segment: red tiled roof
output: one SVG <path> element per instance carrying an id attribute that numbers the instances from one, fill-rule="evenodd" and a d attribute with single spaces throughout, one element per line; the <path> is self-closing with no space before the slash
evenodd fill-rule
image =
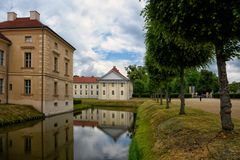
<path id="1" fill-rule="evenodd" d="M 73 83 L 97 83 L 98 77 L 92 77 L 94 76 L 90 77 L 86 77 L 82 76 L 83 77 L 74 76 L 73 79 Z"/>
<path id="2" fill-rule="evenodd" d="M 121 72 L 120 74 L 120 71 L 115 67 L 117 66 L 113 66 L 113 68 L 109 71 L 111 71 L 115 72 L 126 78 Z"/>
<path id="3" fill-rule="evenodd" d="M 46 26 L 39 21 L 37 20 L 30 20 L 30 18 L 16 18 L 15 20 L 11 21 L 5 21 L 0 23 L 0 29 L 6 29 L 21 28 L 30 28 L 39 27 Z"/>
<path id="4" fill-rule="evenodd" d="M 48 29 L 56 35 L 65 42 L 71 47 L 74 49 L 72 50 L 76 50 L 73 46 L 64 39 L 49 27 L 46 25 L 45 25 L 39 21 L 37 20 L 32 20 L 28 17 L 23 17 L 25 18 L 16 18 L 16 19 L 12 21 L 8 21 L 0 22 L 0 29 L 13 29 L 30 28 L 46 28 Z"/>
<path id="5" fill-rule="evenodd" d="M 0 32 L 0 39 L 2 39 L 9 42 L 10 43 L 12 42 L 6 37 L 2 34 Z"/>

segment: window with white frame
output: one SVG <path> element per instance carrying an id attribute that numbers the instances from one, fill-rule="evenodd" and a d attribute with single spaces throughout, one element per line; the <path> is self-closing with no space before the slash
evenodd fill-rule
<path id="1" fill-rule="evenodd" d="M 30 95 L 31 93 L 31 80 L 25 80 L 25 95 Z"/>
<path id="2" fill-rule="evenodd" d="M 32 65 L 31 61 L 32 57 L 31 52 L 25 52 L 24 59 L 24 64 L 25 62 L 24 67 L 27 68 L 31 68 L 32 67 L 31 63 Z"/>

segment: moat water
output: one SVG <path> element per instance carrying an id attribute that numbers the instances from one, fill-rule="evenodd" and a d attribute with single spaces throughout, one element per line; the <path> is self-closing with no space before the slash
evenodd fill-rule
<path id="1" fill-rule="evenodd" d="M 132 112 L 110 110 L 93 108 L 91 109 L 83 110 L 76 113 L 68 113 L 47 118 L 41 121 L 33 121 L 4 128 L 0 128 L 0 160 L 128 160 L 128 154 L 129 146 L 131 142 L 132 132 L 136 115 Z"/>

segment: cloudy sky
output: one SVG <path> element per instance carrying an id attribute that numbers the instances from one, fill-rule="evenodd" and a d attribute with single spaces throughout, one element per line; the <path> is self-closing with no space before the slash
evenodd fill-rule
<path id="1" fill-rule="evenodd" d="M 117 66 L 125 75 L 126 73 L 124 67 L 125 67 L 131 64 L 143 65 L 143 61 L 145 49 L 144 42 L 144 33 L 143 29 L 144 23 L 143 19 L 140 14 L 145 2 L 137 0 L 6 0 L 1 0 L 0 3 L 1 8 L 0 13 L 0 21 L 6 20 L 6 12 L 10 11 L 14 11 L 20 16 L 29 16 L 29 10 L 37 10 L 41 15 L 41 21 L 50 27 L 70 43 L 77 49 L 74 55 L 74 74 L 89 76 L 93 75 L 100 76 L 110 70 L 113 66 Z M 228 63 L 228 73 L 229 81 L 240 81 L 240 60 L 236 60 Z M 211 71 L 216 71 L 216 64 L 210 66 Z"/>

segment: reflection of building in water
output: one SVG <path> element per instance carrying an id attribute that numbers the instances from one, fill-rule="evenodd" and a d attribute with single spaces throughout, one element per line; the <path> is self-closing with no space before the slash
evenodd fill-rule
<path id="1" fill-rule="evenodd" d="M 119 137 L 130 128 L 131 128 L 134 120 L 134 115 L 132 112 L 118 111 L 105 110 L 95 109 L 87 109 L 89 110 L 84 110 L 79 113 L 79 114 L 75 116 L 74 121 L 74 125 L 86 126 L 90 126 L 94 127 L 96 126 L 104 132 L 110 136 L 114 139 L 116 139 Z"/>
<path id="2" fill-rule="evenodd" d="M 69 159 L 73 160 L 73 119 L 72 113 L 68 113 L 70 114 L 65 114 L 47 118 L 43 121 L 38 123 L 31 127 L 8 132 L 9 133 L 0 134 L 0 159 L 16 160 L 29 160 L 42 159 L 46 160 L 51 159 L 56 159 L 60 160 L 61 159 L 65 160 Z"/>

